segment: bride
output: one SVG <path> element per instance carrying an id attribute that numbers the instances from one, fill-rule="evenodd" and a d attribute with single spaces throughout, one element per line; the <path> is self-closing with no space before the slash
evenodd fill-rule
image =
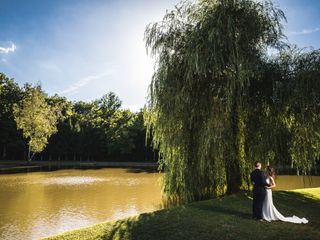
<path id="1" fill-rule="evenodd" d="M 285 217 L 277 210 L 273 204 L 272 192 L 272 188 L 276 187 L 276 185 L 274 179 L 273 180 L 274 170 L 269 165 L 266 170 L 266 179 L 267 183 L 271 186 L 267 187 L 266 188 L 266 195 L 263 203 L 262 214 L 263 219 L 270 222 L 271 221 L 278 220 L 286 222 L 297 223 L 301 224 L 302 223 L 306 224 L 309 221 L 305 218 L 300 218 L 296 216 L 290 217 Z"/>

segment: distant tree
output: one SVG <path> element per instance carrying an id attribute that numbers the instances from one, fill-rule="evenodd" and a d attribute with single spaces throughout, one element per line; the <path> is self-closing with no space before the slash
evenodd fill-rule
<path id="1" fill-rule="evenodd" d="M 20 102 L 23 96 L 23 92 L 18 85 L 14 80 L 9 78 L 4 74 L 0 72 L 0 159 L 5 160 L 9 158 L 19 158 L 22 152 L 24 152 L 25 144 L 22 138 L 22 135 L 17 130 L 16 124 L 14 120 L 13 112 L 13 108 L 14 104 Z"/>
<path id="2" fill-rule="evenodd" d="M 54 155 L 58 160 L 61 160 L 63 156 L 68 159 L 74 159 L 74 151 L 77 151 L 73 144 L 72 131 L 72 120 L 74 113 L 73 107 L 73 103 L 69 101 L 64 97 L 61 97 L 57 95 L 53 95 L 55 96 L 47 97 L 46 99 L 48 103 L 52 108 L 56 109 L 58 114 L 57 125 L 57 134 L 55 134 L 51 137 L 45 150 L 41 155 L 41 158 L 45 158 L 48 157 L 50 161 Z"/>
<path id="3" fill-rule="evenodd" d="M 116 96 L 116 94 L 112 92 L 109 92 L 101 97 L 101 98 L 95 101 L 96 104 L 98 105 L 101 112 L 102 116 L 106 119 L 115 113 L 115 112 L 121 108 L 122 103 L 118 96 Z"/>
<path id="4" fill-rule="evenodd" d="M 22 129 L 23 135 L 28 141 L 28 161 L 32 161 L 34 154 L 43 151 L 51 135 L 57 131 L 56 125 L 58 116 L 57 111 L 54 107 L 49 106 L 46 100 L 46 96 L 42 91 L 40 86 L 34 87 L 26 86 L 26 97 L 22 101 L 20 105 L 16 104 L 14 107 L 14 117 L 17 124 L 18 129 Z"/>
<path id="5" fill-rule="evenodd" d="M 0 73 L 0 159 L 9 160 L 31 159 L 36 160 L 51 160 L 66 161 L 70 160 L 111 161 L 147 161 L 154 156 L 152 149 L 144 146 L 145 132 L 142 115 L 138 115 L 129 110 L 121 109 L 121 101 L 115 93 L 111 92 L 92 102 L 72 102 L 65 98 L 57 95 L 49 96 L 42 91 L 40 87 L 34 87 L 28 83 L 22 88 L 12 79 L 8 78 L 5 74 Z M 33 154 L 39 152 L 43 148 L 40 154 Z M 18 127 L 16 121 L 20 123 Z"/>

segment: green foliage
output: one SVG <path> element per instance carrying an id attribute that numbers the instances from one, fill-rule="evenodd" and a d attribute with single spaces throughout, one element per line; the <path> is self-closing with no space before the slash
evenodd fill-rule
<path id="1" fill-rule="evenodd" d="M 13 106 L 16 102 L 20 101 L 23 95 L 23 94 L 17 83 L 15 83 L 13 79 L 9 79 L 5 74 L 1 73 L 0 74 L 0 107 L 1 105 L 0 112 L 0 117 L 2 120 L 7 119 L 5 120 L 13 119 Z"/>
<path id="2" fill-rule="evenodd" d="M 13 79 L 9 79 L 4 73 L 0 73 L 0 147 L 1 153 L 0 158 L 6 160 L 9 155 L 14 155 L 21 154 L 23 148 L 24 150 L 25 144 L 20 133 L 16 129 L 16 124 L 14 120 L 13 111 L 13 107 L 15 103 L 21 101 L 23 94 L 17 83 L 15 83 Z"/>
<path id="3" fill-rule="evenodd" d="M 184 0 L 172 11 L 167 13 L 161 21 L 148 26 L 145 33 L 146 46 L 156 58 L 156 69 L 150 85 L 148 104 L 145 113 L 145 118 L 148 134 L 153 136 L 153 146 L 159 149 L 161 167 L 165 170 L 163 189 L 169 199 L 187 201 L 200 200 L 226 192 L 230 193 L 239 191 L 241 187 L 248 187 L 249 183 L 248 175 L 252 168 L 253 162 L 259 160 L 266 164 L 281 165 L 291 165 L 304 174 L 309 173 L 319 157 L 320 131 L 319 113 L 320 91 L 319 86 L 320 56 L 319 51 L 304 51 L 293 48 L 281 41 L 283 37 L 281 22 L 286 19 L 282 11 L 274 7 L 271 1 L 233 0 L 225 0 L 209 1 L 204 0 L 193 3 Z M 267 54 L 270 48 L 278 51 L 277 55 L 271 56 Z"/>
<path id="4" fill-rule="evenodd" d="M 256 67 L 260 65 L 265 50 L 269 47 L 277 47 L 281 46 L 282 28 L 280 21 L 284 18 L 283 12 L 273 7 L 272 2 L 261 2 L 245 0 L 209 1 L 204 0 L 195 3 L 183 2 L 172 11 L 166 14 L 161 22 L 150 25 L 145 32 L 147 46 L 157 58 L 156 69 L 150 87 L 148 106 L 145 117 L 148 130 L 153 135 L 154 145 L 159 147 L 161 158 L 161 163 L 165 170 L 164 185 L 164 192 L 170 197 L 182 199 L 188 201 L 205 198 L 223 193 L 226 183 L 229 192 L 238 191 L 242 183 L 242 175 L 246 175 L 246 164 L 243 146 L 247 105 L 246 98 L 250 83 L 250 79 L 255 75 Z"/>
<path id="5" fill-rule="evenodd" d="M 247 139 L 247 144 L 252 146 L 255 142 L 255 148 L 251 147 L 250 157 L 257 159 L 264 159 L 266 162 L 281 165 L 286 164 L 294 166 L 300 172 L 304 174 L 310 173 L 312 167 L 316 164 L 316 160 L 320 157 L 319 147 L 320 141 L 320 86 L 319 82 L 320 64 L 320 50 L 315 50 L 307 51 L 298 49 L 295 47 L 286 47 L 277 55 L 265 62 L 260 72 L 260 78 L 251 87 L 252 99 L 248 126 L 249 132 Z"/>
<path id="6" fill-rule="evenodd" d="M 320 80 L 320 50 L 296 53 L 290 55 L 294 55 L 291 74 L 291 82 L 288 87 L 290 108 L 286 117 L 287 126 L 291 135 L 291 139 L 289 151 L 292 159 L 292 164 L 296 166 L 305 174 L 310 172 L 312 166 L 314 166 L 316 159 L 320 159 Z"/>
<path id="7" fill-rule="evenodd" d="M 40 87 L 38 86 L 34 88 L 26 87 L 26 97 L 22 101 L 21 105 L 14 105 L 14 115 L 15 119 L 18 129 L 22 129 L 24 137 L 28 140 L 29 150 L 35 153 L 42 152 L 48 142 L 48 138 L 57 131 L 56 125 L 57 121 L 57 116 L 56 109 L 48 105 L 46 101 L 45 96 Z M 32 158 L 29 154 L 29 162 Z"/>
<path id="8" fill-rule="evenodd" d="M 25 159 L 31 156 L 30 151 L 27 157 L 27 144 L 23 137 L 22 133 L 28 133 L 26 137 L 28 141 L 33 137 L 34 150 L 42 151 L 34 156 L 35 160 L 81 161 L 155 161 L 154 153 L 151 147 L 145 146 L 145 129 L 143 119 L 142 111 L 136 112 L 121 108 L 121 100 L 112 91 L 106 94 L 97 100 L 90 102 L 72 102 L 65 98 L 57 95 L 51 96 L 46 95 L 39 87 L 34 88 L 30 84 L 26 84 L 24 88 L 20 88 L 14 80 L 7 77 L 2 73 L 0 73 L 0 160 L 18 160 Z M 13 107 L 16 104 L 16 114 L 19 119 L 20 123 L 26 130 L 21 131 L 17 129 L 17 125 L 15 121 Z M 57 132 L 49 137 L 49 132 L 43 132 L 43 129 L 51 131 L 56 127 Z M 46 127 L 50 122 L 55 123 L 48 128 Z M 24 109 L 25 104 L 28 110 Z"/>

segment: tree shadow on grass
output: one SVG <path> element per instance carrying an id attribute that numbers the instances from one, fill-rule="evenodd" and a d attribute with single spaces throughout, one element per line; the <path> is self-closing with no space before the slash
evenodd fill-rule
<path id="1" fill-rule="evenodd" d="M 105 234 L 106 234 L 104 239 L 107 240 L 119 239 L 123 239 L 127 238 L 128 239 L 133 227 L 134 223 L 133 221 L 125 220 L 121 221 L 119 221 L 115 223 L 111 231 L 109 232 L 105 232 Z"/>
<path id="2" fill-rule="evenodd" d="M 313 196 L 308 194 L 303 194 L 298 192 L 286 191 L 277 191 L 275 192 L 274 193 L 274 197 L 279 200 L 282 201 L 297 203 L 315 204 L 316 205 L 320 206 L 320 201 Z"/>
<path id="3" fill-rule="evenodd" d="M 143 232 L 143 235 L 147 235 L 146 232 L 147 228 L 142 225 L 146 224 L 149 225 L 148 222 L 150 220 L 154 217 L 154 213 L 147 213 L 145 214 L 139 215 L 139 216 L 135 218 L 135 217 L 117 221 L 113 226 L 111 231 L 105 231 L 104 233 L 103 240 L 120 240 L 124 239 L 128 240 L 139 239 L 152 239 L 152 236 L 146 238 L 146 236 L 141 237 L 141 232 Z"/>
<path id="4" fill-rule="evenodd" d="M 299 217 L 304 217 L 309 220 L 309 224 L 313 225 L 316 224 L 320 225 L 320 201 L 311 195 L 307 195 L 296 192 L 282 191 L 275 192 L 273 202 L 276 208 L 285 216 L 300 215 Z"/>
<path id="5" fill-rule="evenodd" d="M 238 239 L 246 239 L 247 235 L 251 230 L 245 227 L 248 224 L 246 220 L 251 220 L 251 200 L 247 197 L 251 194 L 247 192 L 232 196 L 226 196 L 226 198 L 217 199 L 189 204 L 178 208 L 172 208 L 159 211 L 152 213 L 147 213 L 134 217 L 118 221 L 113 224 L 111 228 L 106 229 L 101 239 L 108 240 L 114 240 L 123 239 L 130 240 L 137 239 L 141 240 L 154 239 L 171 239 L 169 240 L 184 239 L 212 239 L 213 234 L 220 234 L 221 239 L 229 239 L 228 234 L 228 229 L 242 232 Z M 258 228 L 264 233 L 267 228 L 270 236 L 277 236 L 280 230 L 282 232 L 281 239 L 290 239 L 291 236 L 295 239 L 301 239 L 302 235 L 306 239 L 316 239 L 320 234 L 318 227 L 320 223 L 318 219 L 320 219 L 320 201 L 307 195 L 294 192 L 278 191 L 274 193 L 274 202 L 279 211 L 286 215 L 298 214 L 309 219 L 310 223 L 306 225 L 301 225 L 286 223 L 276 223 L 264 225 L 258 222 L 253 225 Z M 238 229 L 244 227 L 243 229 Z"/>
<path id="6" fill-rule="evenodd" d="M 252 219 L 252 215 L 250 212 L 233 209 L 219 205 L 193 205 L 190 207 L 197 209 L 205 211 L 209 211 L 218 213 L 226 215 L 230 215 L 239 217 L 245 219 Z M 245 210 L 247 210 L 246 208 Z"/>

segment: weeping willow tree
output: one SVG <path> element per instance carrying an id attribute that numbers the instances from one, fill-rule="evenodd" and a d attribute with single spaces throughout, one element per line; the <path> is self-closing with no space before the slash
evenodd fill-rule
<path id="1" fill-rule="evenodd" d="M 224 192 L 226 185 L 228 194 L 239 190 L 247 173 L 248 163 L 245 159 L 245 147 L 246 127 L 249 104 L 246 96 L 249 92 L 250 81 L 256 74 L 268 47 L 277 48 L 281 46 L 282 28 L 281 21 L 285 18 L 282 11 L 274 7 L 271 2 L 260 2 L 249 0 L 202 0 L 194 3 L 188 2 L 183 2 L 176 6 L 175 10 L 168 12 L 160 22 L 148 25 L 145 35 L 147 49 L 156 57 L 156 66 L 150 87 L 145 120 L 148 131 L 153 136 L 153 145 L 159 148 L 160 160 L 160 165 L 165 171 L 163 182 L 164 191 L 169 198 L 190 201 L 206 198 Z"/>

